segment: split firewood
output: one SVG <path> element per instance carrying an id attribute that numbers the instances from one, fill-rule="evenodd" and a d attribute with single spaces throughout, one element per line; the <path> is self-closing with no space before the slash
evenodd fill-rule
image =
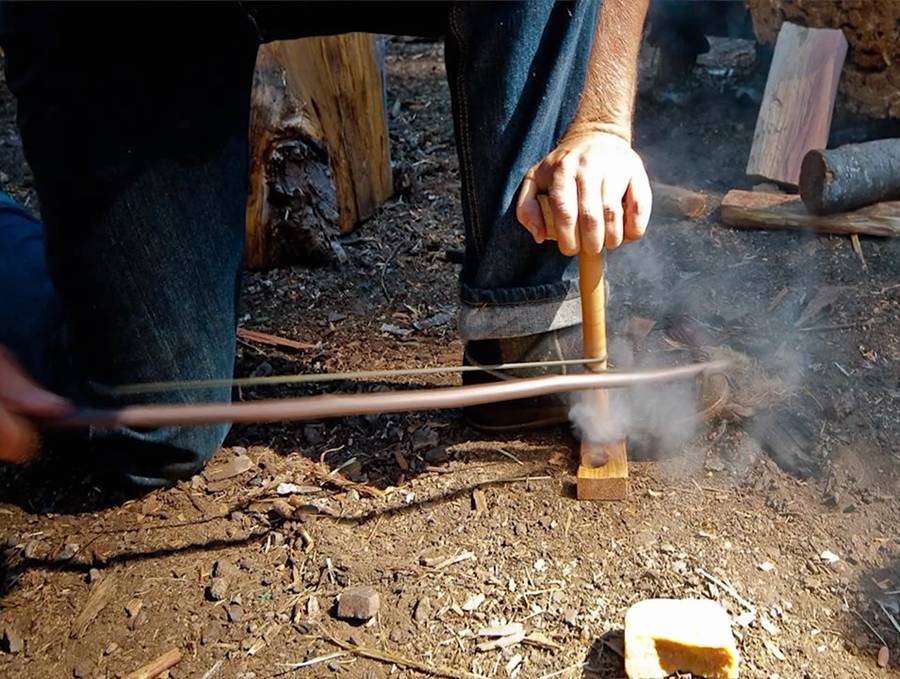
<path id="1" fill-rule="evenodd" d="M 795 186 L 799 180 L 801 164 L 804 156 L 809 149 L 823 148 L 827 143 L 839 78 L 847 50 L 847 42 L 841 30 L 808 28 L 785 22 L 780 29 L 771 66 L 769 72 L 746 170 L 747 175 Z"/>
<path id="2" fill-rule="evenodd" d="M 879 202 L 900 199 L 900 139 L 885 139 L 859 144 L 850 144 L 831 150 L 811 150 L 805 156 L 801 167 L 799 183 L 800 194 L 806 207 L 812 212 L 818 214 L 830 214 L 852 210 Z"/>
<path id="3" fill-rule="evenodd" d="M 731 190 L 726 195 L 721 206 L 721 219 L 724 224 L 735 227 L 744 228 L 814 231 L 819 233 L 858 234 L 874 236 L 893 237 L 900 235 L 900 201 L 879 203 L 850 212 L 827 215 L 813 215 L 808 212 L 799 197 L 791 195 L 737 190 Z"/>

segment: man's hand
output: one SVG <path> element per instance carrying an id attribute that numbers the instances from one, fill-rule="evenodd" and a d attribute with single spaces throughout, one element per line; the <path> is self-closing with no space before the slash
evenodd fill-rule
<path id="1" fill-rule="evenodd" d="M 548 236 L 537 197 L 538 193 L 547 193 L 552 207 L 559 249 L 564 255 L 575 255 L 582 251 L 598 253 L 604 248 L 613 249 L 625 243 L 641 238 L 646 231 L 652 203 L 649 182 L 641 160 L 626 140 L 612 133 L 594 130 L 570 130 L 554 150 L 528 171 L 521 186 L 517 206 L 517 217 L 539 244 Z"/>
<path id="2" fill-rule="evenodd" d="M 38 451 L 38 435 L 27 418 L 32 417 L 49 417 L 66 415 L 73 407 L 64 399 L 41 388 L 31 381 L 9 353 L 0 347 L 0 460 L 8 462 L 21 463 L 31 459 Z"/>

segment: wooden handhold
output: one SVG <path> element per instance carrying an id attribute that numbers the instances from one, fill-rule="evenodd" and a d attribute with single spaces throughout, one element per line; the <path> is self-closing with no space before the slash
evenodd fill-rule
<path id="1" fill-rule="evenodd" d="M 799 182 L 800 195 L 807 208 L 817 214 L 829 214 L 848 211 L 883 201 L 900 199 L 900 139 L 885 139 L 858 144 L 849 144 L 832 150 L 810 150 L 803 159 Z"/>
<path id="2" fill-rule="evenodd" d="M 721 219 L 726 225 L 743 228 L 814 231 L 820 233 L 851 234 L 890 237 L 900 236 L 900 201 L 878 203 L 855 211 L 829 215 L 813 215 L 808 212 L 798 196 L 785 194 L 736 190 L 731 190 L 726 195 L 721 206 Z"/>
<path id="3" fill-rule="evenodd" d="M 847 42 L 841 30 L 808 28 L 785 22 L 779 33 L 754 134 L 746 171 L 751 177 L 759 177 L 795 187 L 799 180 L 801 164 L 804 156 L 811 149 L 824 148 L 827 144 L 837 87 L 847 50 Z"/>

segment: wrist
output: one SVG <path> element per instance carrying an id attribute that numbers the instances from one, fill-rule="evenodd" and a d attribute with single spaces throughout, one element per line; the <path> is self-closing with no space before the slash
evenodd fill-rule
<path id="1" fill-rule="evenodd" d="M 576 120 L 571 123 L 567 129 L 564 136 L 569 136 L 580 135 L 590 133 L 604 133 L 611 134 L 618 137 L 631 144 L 632 140 L 632 133 L 631 126 L 620 123 L 611 122 L 589 121 L 580 121 Z"/>

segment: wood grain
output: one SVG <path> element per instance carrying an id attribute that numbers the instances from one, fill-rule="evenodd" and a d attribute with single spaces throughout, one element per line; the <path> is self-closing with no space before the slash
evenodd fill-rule
<path id="1" fill-rule="evenodd" d="M 249 268 L 264 268 L 314 260 L 326 260 L 331 256 L 330 240 L 367 218 L 392 194 L 392 172 L 390 164 L 381 66 L 372 35 L 358 33 L 270 43 L 259 48 L 251 102 L 250 135 L 250 190 L 247 209 L 245 260 Z"/>
<path id="2" fill-rule="evenodd" d="M 627 496 L 629 487 L 629 475 L 625 441 L 620 441 L 606 445 L 597 444 L 584 440 L 581 444 L 581 456 L 583 460 L 596 456 L 599 448 L 603 449 L 598 453 L 607 457 L 607 463 L 601 466 L 589 466 L 582 464 L 578 467 L 577 474 L 576 492 L 578 500 L 605 500 L 610 501 L 623 499 Z"/>
<path id="3" fill-rule="evenodd" d="M 798 184 L 803 157 L 811 149 L 824 148 L 827 144 L 838 83 L 847 51 L 847 42 L 841 30 L 807 28 L 786 22 L 782 26 L 777 39 L 773 60 L 770 68 L 746 169 L 748 175 L 794 186 Z"/>
<path id="4" fill-rule="evenodd" d="M 583 351 L 585 358 L 604 358 L 602 362 L 587 364 L 587 370 L 594 372 L 605 372 L 607 368 L 606 315 L 606 298 L 603 253 L 583 253 L 579 254 L 579 282 L 582 315 Z M 624 498 L 627 491 L 627 460 L 624 440 L 602 446 L 585 442 L 581 444 L 580 461 L 576 482 L 578 499 L 593 500 L 611 500 Z M 591 399 L 594 416 L 601 420 L 611 418 L 607 391 L 596 391 L 587 394 L 582 398 Z M 556 233 L 554 216 L 547 195 L 540 194 L 538 198 L 549 239 L 555 239 Z"/>
<path id="5" fill-rule="evenodd" d="M 732 190 L 726 194 L 721 206 L 721 221 L 730 226 L 744 228 L 811 231 L 821 233 L 846 234 L 858 234 L 874 236 L 893 237 L 900 235 L 900 201 L 884 202 L 849 212 L 827 215 L 815 215 L 808 212 L 798 196 L 778 193 Z"/>

